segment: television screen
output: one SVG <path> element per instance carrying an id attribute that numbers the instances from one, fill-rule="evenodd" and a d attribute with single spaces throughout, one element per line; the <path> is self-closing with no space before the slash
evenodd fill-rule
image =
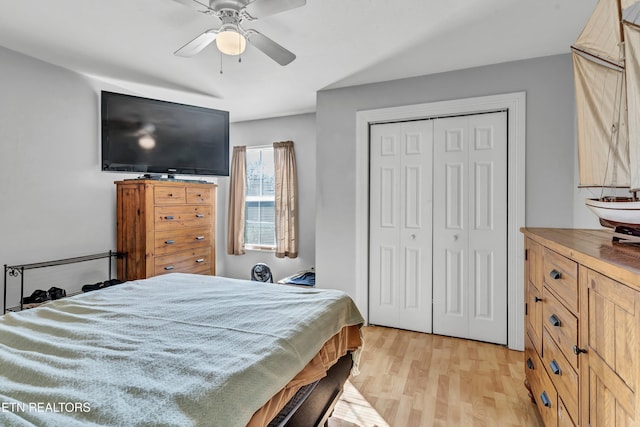
<path id="1" fill-rule="evenodd" d="M 102 91 L 101 102 L 102 124 L 102 170 L 139 173 L 210 175 L 229 176 L 229 113 L 224 111 Z"/>

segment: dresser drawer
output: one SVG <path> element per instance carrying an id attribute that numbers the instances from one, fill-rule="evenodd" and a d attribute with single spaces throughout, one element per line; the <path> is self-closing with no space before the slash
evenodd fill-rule
<path id="1" fill-rule="evenodd" d="M 543 291 L 543 324 L 548 333 L 564 356 L 566 357 L 570 365 L 577 371 L 578 369 L 578 359 L 574 352 L 574 347 L 578 342 L 578 320 L 567 308 L 562 305 L 556 296 L 545 287 Z M 543 352 L 546 350 L 543 343 Z"/>
<path id="2" fill-rule="evenodd" d="M 562 399 L 564 408 L 569 414 L 572 419 L 577 419 L 579 414 L 578 407 L 578 376 L 576 372 L 551 338 L 546 328 L 543 333 L 543 349 L 544 347 L 543 360 L 544 366 L 556 388 L 559 397 Z"/>
<path id="3" fill-rule="evenodd" d="M 210 204 L 212 199 L 212 190 L 209 188 L 201 188 L 188 187 L 186 190 L 186 204 Z"/>
<path id="4" fill-rule="evenodd" d="M 185 187 L 165 186 L 154 186 L 154 204 L 159 205 L 185 204 L 186 199 L 186 194 Z"/>
<path id="5" fill-rule="evenodd" d="M 208 248 L 204 249 L 176 253 L 169 255 L 156 257 L 154 265 L 155 275 L 177 272 L 190 273 L 207 273 L 211 271 L 212 262 L 211 255 L 211 250 Z"/>
<path id="6" fill-rule="evenodd" d="M 531 371 L 531 375 L 526 375 L 531 387 L 531 392 L 536 403 L 540 414 L 546 427 L 557 426 L 558 414 L 558 399 L 556 390 L 553 385 L 539 358 L 535 352 L 529 352 L 529 356 L 525 355 L 526 365 L 530 359 L 534 367 L 533 371 L 526 367 L 524 368 L 528 371 Z"/>
<path id="7" fill-rule="evenodd" d="M 211 235 L 211 228 L 185 228 L 183 229 L 174 229 L 155 232 L 155 254 L 159 256 L 191 249 L 212 246 Z"/>
<path id="8" fill-rule="evenodd" d="M 544 279 L 546 284 L 562 299 L 569 309 L 575 313 L 578 311 L 578 293 L 577 278 L 578 270 L 577 263 L 545 247 L 544 254 Z"/>
<path id="9" fill-rule="evenodd" d="M 196 206 L 198 205 L 185 205 L 183 206 L 159 206 L 155 207 L 155 224 L 156 230 L 164 230 L 188 227 L 199 227 L 210 226 L 212 222 L 211 213 L 211 207 L 208 205 Z"/>
<path id="10" fill-rule="evenodd" d="M 542 362 L 538 356 L 538 354 L 534 347 L 531 337 L 525 333 L 525 354 L 524 352 L 525 367 L 524 365 L 526 379 L 530 386 L 533 381 L 535 381 L 534 377 L 538 376 L 540 371 L 544 370 Z"/>

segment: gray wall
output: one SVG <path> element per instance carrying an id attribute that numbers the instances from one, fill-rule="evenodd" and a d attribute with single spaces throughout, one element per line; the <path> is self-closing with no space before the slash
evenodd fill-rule
<path id="1" fill-rule="evenodd" d="M 115 194 L 113 182 L 122 176 L 100 172 L 98 133 L 98 95 L 88 81 L 76 74 L 0 47 L 0 61 L 2 72 L 0 89 L 0 263 L 12 265 L 102 252 L 115 248 Z M 25 285 L 28 294 L 36 288 L 47 289 L 53 285 L 77 290 L 82 284 L 106 279 L 108 272 L 105 262 L 91 263 L 80 266 L 82 272 L 74 276 L 73 282 L 65 281 L 60 275 L 69 269 L 30 271 L 25 273 Z M 12 305 L 20 300 L 15 286 L 8 294 L 8 303 Z"/>
<path id="2" fill-rule="evenodd" d="M 316 120 L 317 132 L 317 184 L 316 261 L 318 286 L 343 289 L 356 298 L 354 257 L 355 253 L 355 195 L 363 189 L 355 188 L 355 171 L 356 111 L 524 91 L 527 97 L 526 114 L 526 226 L 571 227 L 574 221 L 574 169 L 575 147 L 574 125 L 575 107 L 571 58 L 567 54 L 481 67 L 433 75 L 318 92 Z"/>
<path id="3" fill-rule="evenodd" d="M 275 257 L 274 252 L 264 251 L 247 251 L 246 255 L 236 256 L 226 254 L 227 202 L 229 179 L 225 178 L 219 180 L 218 204 L 219 208 L 218 230 L 222 230 L 217 239 L 219 274 L 249 280 L 251 267 L 260 261 L 269 265 L 276 280 L 302 270 L 305 270 L 315 265 L 315 226 L 316 166 L 315 158 L 316 142 L 315 114 L 304 114 L 272 119 L 232 123 L 230 131 L 232 146 L 242 145 L 251 146 L 268 145 L 278 141 L 293 140 L 294 144 L 298 176 L 299 208 L 299 256 L 294 259 L 285 258 L 279 259 Z"/>
<path id="4" fill-rule="evenodd" d="M 15 265 L 103 252 L 115 248 L 116 221 L 115 216 L 115 181 L 135 177 L 134 175 L 107 173 L 100 170 L 99 95 L 101 89 L 126 92 L 121 88 L 95 81 L 73 72 L 0 47 L 0 264 Z M 25 271 L 25 295 L 36 289 L 48 290 L 53 285 L 64 288 L 69 292 L 78 291 L 83 284 L 105 280 L 108 275 L 107 260 L 101 260 L 50 269 Z M 12 287 L 8 293 L 7 301 L 10 306 L 19 302 L 19 281 L 12 278 Z M 150 90 L 136 95 L 152 97 L 162 96 Z"/>

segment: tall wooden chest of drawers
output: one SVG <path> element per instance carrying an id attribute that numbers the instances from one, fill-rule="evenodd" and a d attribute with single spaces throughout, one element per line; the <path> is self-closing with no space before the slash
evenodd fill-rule
<path id="1" fill-rule="evenodd" d="M 116 182 L 117 190 L 117 250 L 127 253 L 126 263 L 119 261 L 118 268 L 118 278 L 131 280 L 146 278 L 172 272 L 182 272 L 215 275 L 215 244 L 216 184 L 200 182 L 149 180 L 126 180 Z"/>
<path id="2" fill-rule="evenodd" d="M 593 427 L 614 427 L 640 424 L 640 247 L 611 243 L 612 231 L 538 228 L 525 228 L 525 319 L 525 371 L 527 383 L 546 427 L 576 426 Z"/>

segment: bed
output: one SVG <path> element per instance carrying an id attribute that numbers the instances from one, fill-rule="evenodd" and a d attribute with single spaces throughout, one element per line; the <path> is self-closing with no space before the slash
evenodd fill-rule
<path id="1" fill-rule="evenodd" d="M 361 346 L 359 328 L 363 320 L 352 300 L 341 291 L 251 282 L 219 277 L 175 273 L 131 282 L 51 302 L 38 308 L 4 315 L 0 320 L 0 425 L 75 426 L 248 426 L 285 425 L 287 420 L 304 417 L 304 410 L 314 411 L 314 405 L 329 411 L 331 402 L 308 397 L 328 393 L 335 401 L 336 387 L 341 387 Z M 338 383 L 330 374 L 335 371 L 340 373 Z"/>

